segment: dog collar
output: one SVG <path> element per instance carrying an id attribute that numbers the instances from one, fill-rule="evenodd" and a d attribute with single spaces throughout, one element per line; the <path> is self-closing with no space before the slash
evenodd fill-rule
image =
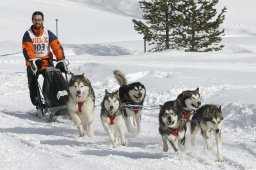
<path id="1" fill-rule="evenodd" d="M 130 110 L 134 111 L 135 114 L 137 114 L 141 109 L 142 111 L 143 107 L 142 105 L 137 105 L 127 104 L 129 105 L 124 105 L 124 107 L 128 108 Z"/>
<path id="2" fill-rule="evenodd" d="M 134 107 L 133 110 L 135 114 L 139 113 L 137 112 L 141 110 L 140 107 Z"/>

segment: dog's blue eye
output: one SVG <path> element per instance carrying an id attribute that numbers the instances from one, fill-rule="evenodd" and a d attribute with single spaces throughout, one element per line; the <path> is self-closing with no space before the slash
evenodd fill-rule
<path id="1" fill-rule="evenodd" d="M 77 88 L 77 86 L 73 86 L 76 88 Z"/>

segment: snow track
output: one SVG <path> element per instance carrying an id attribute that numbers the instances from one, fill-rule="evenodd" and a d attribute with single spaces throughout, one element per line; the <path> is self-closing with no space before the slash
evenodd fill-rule
<path id="1" fill-rule="evenodd" d="M 127 147 L 120 146 L 117 148 L 113 149 L 107 135 L 102 127 L 100 120 L 100 107 L 97 106 L 94 114 L 95 124 L 95 137 L 91 138 L 85 137 L 79 139 L 77 130 L 70 119 L 62 117 L 58 117 L 59 122 L 52 122 L 48 123 L 30 114 L 35 111 L 29 100 L 27 85 L 26 73 L 20 69 L 10 71 L 4 70 L 0 74 L 0 93 L 2 97 L 0 99 L 0 129 L 1 143 L 1 151 L 5 156 L 1 157 L 4 169 L 16 169 L 20 168 L 37 169 L 79 169 L 85 166 L 92 169 L 103 169 L 107 167 L 114 169 L 166 169 L 171 168 L 188 169 L 255 169 L 254 160 L 256 156 L 255 111 L 255 104 L 245 104 L 233 101 L 226 103 L 227 97 L 230 90 L 237 95 L 242 91 L 249 89 L 254 93 L 256 87 L 253 83 L 245 84 L 239 84 L 231 83 L 236 80 L 223 75 L 226 79 L 225 83 L 221 82 L 215 77 L 212 78 L 212 85 L 199 79 L 193 79 L 189 82 L 182 84 L 182 86 L 176 86 L 172 81 L 182 82 L 184 72 L 177 72 L 176 68 L 153 71 L 155 66 L 149 64 L 150 68 L 145 67 L 141 70 L 135 66 L 133 70 L 129 70 L 129 64 L 124 69 L 129 82 L 132 82 L 141 80 L 148 88 L 148 94 L 146 100 L 146 106 L 162 104 L 166 101 L 175 99 L 181 91 L 193 86 L 199 82 L 203 82 L 201 86 L 201 94 L 204 98 L 204 102 L 210 101 L 214 101 L 218 104 L 223 104 L 223 109 L 225 117 L 222 134 L 223 138 L 223 152 L 225 163 L 216 162 L 216 146 L 211 152 L 205 152 L 202 137 L 198 134 L 196 147 L 192 148 L 188 139 L 186 151 L 181 153 L 181 158 L 173 153 L 172 147 L 168 153 L 168 157 L 164 157 L 162 151 L 161 137 L 158 132 L 158 109 L 148 110 L 144 111 L 142 117 L 142 133 L 137 137 L 127 134 L 128 143 Z M 101 102 L 105 89 L 116 90 L 118 86 L 114 79 L 111 71 L 116 68 L 115 64 L 119 61 L 112 57 L 113 65 L 108 64 L 104 64 L 105 57 L 98 61 L 96 57 L 93 63 L 88 62 L 84 66 L 78 64 L 78 58 L 75 57 L 69 61 L 74 65 L 71 68 L 73 73 L 78 73 L 85 72 L 93 81 L 93 86 L 95 90 L 98 104 Z M 157 79 L 160 81 L 166 81 L 168 85 L 163 84 L 153 87 L 152 83 L 152 79 Z M 223 102 L 216 102 L 220 94 Z M 192 69 L 191 74 L 187 74 L 186 77 L 191 77 L 194 73 Z M 127 56 L 121 60 L 129 60 Z M 212 142 L 215 147 L 214 135 Z M 97 69 L 97 73 L 92 70 Z M 14 165 L 14 161 L 19 163 Z M 21 154 L 18 156 L 14 153 Z M 201 77 L 205 74 L 201 73 Z M 17 65 L 21 62 L 16 62 Z M 247 103 L 251 100 L 246 100 Z M 106 74 L 106 67 L 108 71 Z"/>

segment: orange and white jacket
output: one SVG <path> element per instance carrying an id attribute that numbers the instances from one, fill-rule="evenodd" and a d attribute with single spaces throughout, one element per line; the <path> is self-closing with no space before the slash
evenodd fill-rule
<path id="1" fill-rule="evenodd" d="M 33 29 L 32 25 L 31 28 L 27 31 L 25 33 L 23 37 L 22 44 L 23 54 L 25 58 L 26 62 L 26 66 L 31 66 L 31 62 L 29 62 L 30 59 L 35 58 L 41 58 L 43 62 L 42 69 L 44 70 L 50 64 L 49 61 L 53 58 L 53 54 L 52 53 L 53 52 L 56 57 L 58 61 L 63 59 L 65 58 L 63 49 L 60 43 L 55 35 L 50 31 L 44 28 L 37 30 Z M 51 52 L 50 47 L 53 51 Z"/>

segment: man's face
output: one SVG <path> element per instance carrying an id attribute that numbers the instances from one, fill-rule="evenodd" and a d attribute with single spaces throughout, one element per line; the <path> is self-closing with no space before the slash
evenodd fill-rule
<path id="1" fill-rule="evenodd" d="M 41 15 L 36 15 L 32 18 L 34 19 L 32 20 L 34 28 L 38 30 L 42 28 L 43 26 L 43 19 Z"/>

